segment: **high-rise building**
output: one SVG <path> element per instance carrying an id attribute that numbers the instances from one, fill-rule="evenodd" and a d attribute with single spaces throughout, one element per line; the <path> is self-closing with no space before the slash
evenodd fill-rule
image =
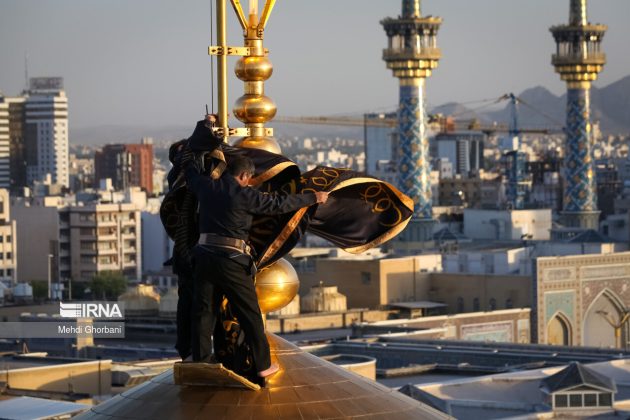
<path id="1" fill-rule="evenodd" d="M 380 114 L 376 113 L 370 113 L 364 115 L 365 126 L 364 131 L 364 143 L 366 160 L 365 167 L 365 173 L 375 176 L 379 162 L 388 161 L 392 161 L 396 159 L 396 133 L 394 128 L 387 122 L 395 121 L 396 117 L 395 113 Z"/>
<path id="2" fill-rule="evenodd" d="M 137 186 L 146 191 L 149 195 L 153 193 L 153 146 L 149 138 L 144 138 L 141 144 L 116 144 L 104 146 L 102 150 L 95 153 L 95 174 L 94 181 L 96 186 L 103 179 L 110 178 L 114 187 L 120 191 L 132 186 Z"/>
<path id="3" fill-rule="evenodd" d="M 53 183 L 68 187 L 69 183 L 68 130 L 68 101 L 63 86 L 63 78 L 31 78 L 29 90 L 24 102 L 24 141 L 23 145 L 26 163 L 26 180 L 28 185 L 49 180 Z"/>
<path id="4" fill-rule="evenodd" d="M 9 150 L 10 170 L 10 192 L 18 191 L 27 185 L 27 170 L 25 144 L 24 138 L 25 134 L 24 128 L 25 122 L 25 103 L 26 97 L 20 96 L 18 97 L 6 98 L 9 114 L 9 128 L 10 146 Z"/>
<path id="5" fill-rule="evenodd" d="M 446 132 L 437 134 L 431 146 L 433 156 L 437 158 L 447 158 L 452 164 L 454 173 L 466 177 L 470 176 L 471 171 L 477 172 L 484 167 L 484 145 L 486 137 L 485 133 L 474 131 L 461 131 L 459 132 Z"/>

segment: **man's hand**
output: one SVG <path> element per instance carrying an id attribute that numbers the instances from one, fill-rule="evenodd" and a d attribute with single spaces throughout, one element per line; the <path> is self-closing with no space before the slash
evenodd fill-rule
<path id="1" fill-rule="evenodd" d="M 318 205 L 319 204 L 325 204 L 328 199 L 329 193 L 327 192 L 315 192 L 316 197 Z"/>

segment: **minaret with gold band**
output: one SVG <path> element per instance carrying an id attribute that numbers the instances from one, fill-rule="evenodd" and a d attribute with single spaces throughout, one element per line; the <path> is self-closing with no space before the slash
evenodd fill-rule
<path id="1" fill-rule="evenodd" d="M 425 85 L 425 80 L 437 66 L 442 53 L 437 46 L 437 33 L 443 20 L 438 17 L 422 17 L 420 0 L 402 0 L 402 15 L 397 18 L 387 18 L 381 21 L 388 38 L 388 46 L 383 52 L 383 59 L 399 80 L 400 86 L 398 117 L 398 185 L 402 192 L 411 197 L 414 202 L 414 216 L 401 237 L 405 242 L 424 242 L 431 239 L 433 226 L 429 147 L 427 135 Z"/>
<path id="2" fill-rule="evenodd" d="M 599 49 L 607 27 L 603 25 L 592 25 L 587 20 L 586 0 L 570 0 L 569 25 L 561 25 L 550 28 L 557 45 L 556 53 L 552 57 L 552 63 L 563 81 L 567 82 L 567 110 L 565 156 L 564 161 L 564 177 L 565 185 L 562 218 L 565 226 L 587 229 L 598 229 L 599 212 L 597 208 L 595 169 L 593 154 L 593 142 L 590 119 L 590 92 L 591 82 L 595 80 L 606 62 L 605 54 Z"/>

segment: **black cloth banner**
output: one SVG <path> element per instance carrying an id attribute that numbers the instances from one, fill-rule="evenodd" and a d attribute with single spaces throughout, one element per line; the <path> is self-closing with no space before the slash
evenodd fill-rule
<path id="1" fill-rule="evenodd" d="M 239 148 L 223 145 L 221 149 L 227 164 L 237 155 L 245 155 L 253 160 L 256 168 L 251 184 L 262 191 L 277 194 L 289 194 L 322 191 L 330 192 L 329 200 L 324 204 L 316 205 L 280 216 L 259 216 L 254 218 L 249 241 L 255 252 L 255 258 L 259 269 L 269 265 L 289 253 L 307 231 L 324 238 L 348 252 L 359 253 L 384 243 L 402 231 L 413 214 L 413 201 L 390 184 L 348 169 L 321 166 L 302 174 L 294 163 L 282 156 L 259 149 Z M 185 194 L 185 183 L 180 183 L 167 194 L 162 204 L 161 213 L 163 222 L 168 234 L 174 240 L 177 236 L 177 226 L 191 230 L 190 220 L 196 220 L 193 214 L 181 215 Z M 209 174 L 217 166 L 208 152 L 205 166 Z M 188 237 L 196 238 L 199 232 L 190 232 Z M 181 175 L 171 175 L 181 181 Z M 189 244 L 195 240 L 185 240 Z"/>

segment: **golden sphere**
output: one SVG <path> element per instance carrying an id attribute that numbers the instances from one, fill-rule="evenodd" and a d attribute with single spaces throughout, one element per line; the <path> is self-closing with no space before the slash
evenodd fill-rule
<path id="1" fill-rule="evenodd" d="M 236 101 L 233 111 L 234 116 L 242 122 L 247 123 L 264 123 L 274 118 L 277 109 L 275 104 L 269 97 L 262 95 L 245 94 Z"/>
<path id="2" fill-rule="evenodd" d="M 247 57 L 243 57 L 237 61 L 235 68 L 236 77 L 243 81 L 264 81 L 270 78 L 273 71 L 273 67 L 271 61 L 266 57 L 251 56 Z"/>
<path id="3" fill-rule="evenodd" d="M 246 137 L 236 140 L 233 145 L 237 147 L 251 148 L 256 149 L 260 149 L 277 154 L 281 154 L 281 149 L 279 145 L 276 140 L 272 137 L 264 137 L 255 136 L 251 137 Z"/>
<path id="4" fill-rule="evenodd" d="M 299 287 L 299 279 L 297 273 L 290 263 L 284 259 L 280 259 L 271 265 L 260 270 L 256 275 L 256 290 L 261 311 L 264 314 L 278 310 L 289 304 L 297 294 Z"/>

